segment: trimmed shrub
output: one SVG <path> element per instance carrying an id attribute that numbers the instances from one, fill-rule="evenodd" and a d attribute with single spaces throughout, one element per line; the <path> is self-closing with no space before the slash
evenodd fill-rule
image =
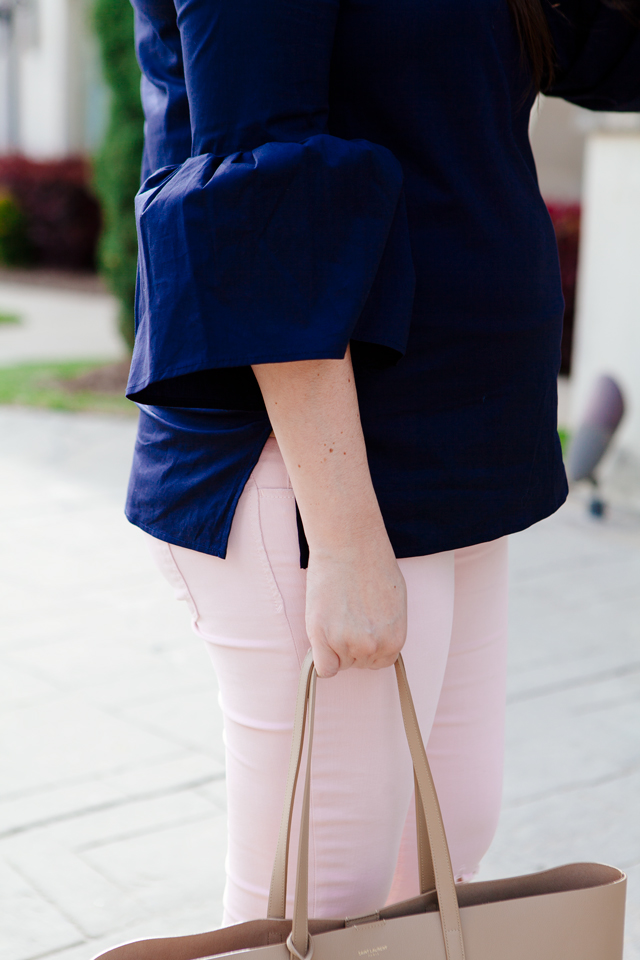
<path id="1" fill-rule="evenodd" d="M 565 309 L 561 350 L 561 373 L 570 374 L 573 336 L 579 249 L 581 207 L 576 203 L 546 203 L 555 230 L 560 262 L 563 295 L 565 300 Z"/>
<path id="2" fill-rule="evenodd" d="M 100 208 L 88 185 L 90 172 L 87 162 L 81 158 L 42 162 L 28 159 L 22 156 L 0 157 L 0 186 L 12 196 L 22 216 L 22 226 L 14 228 L 23 235 L 23 241 L 18 241 L 17 259 L 12 260 L 15 265 L 30 262 L 34 265 L 72 270 L 95 270 L 96 249 L 101 223 Z"/>
<path id="3" fill-rule="evenodd" d="M 137 256 L 137 242 L 134 212 L 134 198 L 139 186 L 143 143 L 143 116 L 140 98 L 140 71 L 135 57 L 132 8 L 128 0 L 95 0 L 94 19 L 100 45 L 104 75 L 111 90 L 110 118 L 105 140 L 95 163 L 95 187 L 102 204 L 104 228 L 99 247 L 100 268 L 110 288 L 120 302 L 120 330 L 127 343 L 132 347 L 134 335 L 134 308 Z"/>

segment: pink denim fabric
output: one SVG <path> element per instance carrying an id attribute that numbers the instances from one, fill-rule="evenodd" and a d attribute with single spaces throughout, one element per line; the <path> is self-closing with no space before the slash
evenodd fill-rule
<path id="1" fill-rule="evenodd" d="M 281 812 L 299 670 L 308 646 L 304 617 L 306 572 L 300 569 L 294 495 L 275 438 L 270 439 L 238 503 L 225 560 L 149 538 L 154 557 L 179 598 L 189 604 L 195 632 L 206 641 L 218 678 L 224 722 L 229 819 L 229 839 L 224 924 L 266 916 L 268 890 Z M 408 589 L 408 635 L 403 654 L 443 812 L 456 878 L 470 880 L 493 839 L 501 802 L 507 635 L 507 542 L 506 538 L 458 550 L 399 561 Z M 394 670 L 370 671 L 351 669 L 318 684 L 311 815 L 309 900 L 312 917 L 360 916 L 418 892 L 412 771 L 399 709 Z M 289 876 L 294 877 L 298 821 L 294 822 Z"/>

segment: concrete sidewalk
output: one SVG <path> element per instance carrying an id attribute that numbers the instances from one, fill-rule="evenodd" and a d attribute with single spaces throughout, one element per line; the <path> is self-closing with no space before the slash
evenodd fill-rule
<path id="1" fill-rule="evenodd" d="M 30 286 L 23 278 L 19 283 L 0 275 L 0 314 L 17 315 L 19 323 L 0 323 L 0 367 L 21 363 L 47 361 L 92 360 L 117 361 L 125 356 L 125 349 L 117 330 L 117 303 L 113 297 L 103 292 L 81 289 L 68 289 L 39 285 L 35 280 Z"/>
<path id="2" fill-rule="evenodd" d="M 124 420 L 0 408 L 1 671 L 0 816 L 0 960 L 84 960 L 123 939 L 211 929 L 219 921 L 225 841 L 223 750 L 215 681 L 206 655 L 190 632 L 187 617 L 153 567 L 140 533 L 125 522 L 121 512 L 135 426 Z M 497 836 L 483 867 L 483 878 L 529 871 L 573 860 L 600 859 L 628 869 L 630 878 L 627 960 L 640 958 L 640 521 L 617 514 L 601 525 L 586 519 L 581 502 L 573 501 L 555 517 L 512 539 L 512 626 L 505 805 Z"/>

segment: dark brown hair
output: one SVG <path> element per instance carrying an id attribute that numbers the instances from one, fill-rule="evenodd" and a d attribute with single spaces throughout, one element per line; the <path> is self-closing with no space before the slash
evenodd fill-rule
<path id="1" fill-rule="evenodd" d="M 543 8 L 543 0 L 508 0 L 523 50 L 530 63 L 532 74 L 533 84 L 536 90 L 543 90 L 551 84 L 554 75 L 555 59 L 552 37 Z M 601 0 L 604 5 L 619 11 L 638 24 L 640 12 L 640 0 Z"/>

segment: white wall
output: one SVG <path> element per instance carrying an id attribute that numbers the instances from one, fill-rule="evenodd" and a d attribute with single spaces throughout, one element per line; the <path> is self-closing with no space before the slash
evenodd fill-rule
<path id="1" fill-rule="evenodd" d="M 613 123 L 630 126 L 629 130 L 598 130 L 588 136 L 585 160 L 582 225 L 576 333 L 574 352 L 571 420 L 574 424 L 580 421 L 590 391 L 597 376 L 607 372 L 618 381 L 625 395 L 627 411 L 616 440 L 616 447 L 624 462 L 640 471 L 640 130 L 633 130 L 638 117 L 627 117 Z"/>
<path id="2" fill-rule="evenodd" d="M 626 396 L 627 412 L 613 445 L 606 471 L 612 484 L 625 487 L 625 498 L 640 499 L 640 114 L 601 114 L 581 109 L 557 99 L 542 97 L 532 116 L 531 137 L 542 193 L 546 200 L 582 201 L 582 230 L 571 383 L 562 383 L 561 424 L 575 428 L 582 418 L 590 391 L 599 375 L 609 373 L 619 382 Z"/>
<path id="3" fill-rule="evenodd" d="M 16 141 L 18 124 L 16 95 L 17 91 L 17 77 L 15 32 L 13 19 L 7 16 L 7 10 L 4 16 L 0 18 L 0 152 L 10 150 Z"/>
<path id="4" fill-rule="evenodd" d="M 90 152 L 96 148 L 103 130 L 106 113 L 106 95 L 100 74 L 97 50 L 90 26 L 90 0 L 22 0 L 15 12 L 13 92 L 1 78 L 7 66 L 7 52 L 0 53 L 0 105 L 0 150 L 20 152 L 37 159 L 61 157 L 74 153 Z M 17 113 L 17 129 L 11 139 L 8 135 L 7 122 L 3 123 L 1 113 L 10 98 L 14 100 Z"/>
<path id="5" fill-rule="evenodd" d="M 546 200 L 569 202 L 579 201 L 581 197 L 585 132 L 585 122 L 588 112 L 565 101 L 541 96 L 533 110 L 530 130 L 532 147 L 536 163 L 541 191 Z"/>
<path id="6" fill-rule="evenodd" d="M 21 152 L 34 157 L 58 156 L 66 154 L 69 144 L 69 112 L 68 93 L 69 61 L 71 53 L 69 42 L 69 10 L 67 0 L 39 0 L 38 22 L 35 28 L 32 41 L 22 47 L 20 59 L 19 96 L 20 110 L 20 142 Z"/>

